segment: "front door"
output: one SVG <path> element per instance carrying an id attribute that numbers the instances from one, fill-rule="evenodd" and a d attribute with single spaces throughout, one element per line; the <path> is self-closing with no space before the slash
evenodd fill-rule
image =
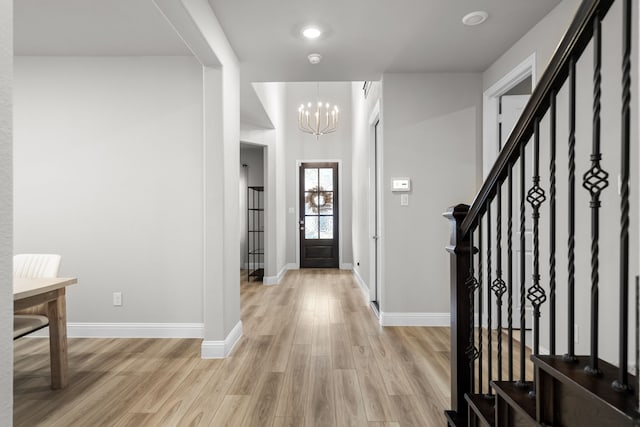
<path id="1" fill-rule="evenodd" d="M 338 163 L 301 163 L 299 172 L 300 181 L 299 208 L 300 216 L 299 220 L 300 236 L 300 268 L 339 268 L 338 224 L 339 218 L 338 193 Z"/>

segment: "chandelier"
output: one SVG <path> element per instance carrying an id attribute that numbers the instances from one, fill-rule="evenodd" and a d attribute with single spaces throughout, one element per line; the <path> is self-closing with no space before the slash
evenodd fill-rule
<path id="1" fill-rule="evenodd" d="M 315 104 L 310 102 L 305 106 L 303 103 L 298 110 L 298 128 L 303 132 L 310 134 L 315 135 L 317 140 L 322 135 L 328 134 L 336 131 L 339 118 L 339 110 L 336 104 L 332 107 L 329 103 L 318 101 Z"/>

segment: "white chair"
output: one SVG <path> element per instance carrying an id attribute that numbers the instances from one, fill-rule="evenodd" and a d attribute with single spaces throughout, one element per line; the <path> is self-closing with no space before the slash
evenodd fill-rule
<path id="1" fill-rule="evenodd" d="M 14 277 L 49 278 L 57 277 L 61 260 L 61 256 L 56 254 L 20 254 L 14 256 L 13 265 L 13 271 Z M 14 312 L 14 340 L 43 328 L 49 325 L 48 312 L 47 304 L 42 304 L 22 310 Z"/>

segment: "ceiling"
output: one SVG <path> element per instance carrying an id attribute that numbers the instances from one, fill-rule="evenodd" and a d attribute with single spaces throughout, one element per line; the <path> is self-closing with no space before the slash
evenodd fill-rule
<path id="1" fill-rule="evenodd" d="M 116 55 L 191 55 L 190 51 L 171 27 L 151 0 L 14 0 L 14 48 L 17 55 L 105 56 Z"/>
<path id="2" fill-rule="evenodd" d="M 312 0 L 208 0 L 212 7 L 243 66 L 254 81 L 286 81 L 359 80 L 379 79 L 383 72 L 408 72 L 483 71 L 561 1 L 558 0 Z M 474 10 L 486 10 L 490 18 L 479 27 L 466 27 L 461 22 L 462 16 Z M 304 40 L 299 29 L 308 24 L 315 24 L 325 29 L 325 35 L 314 41 Z M 321 64 L 314 66 L 308 63 L 306 56 L 314 51 L 324 56 Z"/>
<path id="3" fill-rule="evenodd" d="M 372 0 L 208 0 L 241 62 L 241 105 L 243 122 L 262 127 L 272 127 L 252 87 L 250 82 L 327 81 L 347 81 L 378 80 L 384 72 L 404 72 L 483 71 L 561 1 L 558 0 Z M 17 55 L 113 56 L 176 55 L 192 55 L 152 0 L 16 0 L 14 4 L 14 48 Z M 467 27 L 461 24 L 462 16 L 474 10 L 486 10 L 490 18 L 479 27 Z M 300 34 L 300 29 L 307 24 L 316 24 L 326 31 L 320 39 L 313 41 L 305 40 Z M 310 65 L 305 57 L 312 52 L 322 53 L 324 59 L 319 65 Z"/>

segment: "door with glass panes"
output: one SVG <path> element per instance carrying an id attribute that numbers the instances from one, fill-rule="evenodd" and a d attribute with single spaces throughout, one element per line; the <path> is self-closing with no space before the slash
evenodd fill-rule
<path id="1" fill-rule="evenodd" d="M 299 172 L 300 180 L 300 210 L 299 226 L 300 230 L 300 268 L 339 268 L 338 223 L 339 219 L 338 202 L 338 163 L 301 163 Z"/>

